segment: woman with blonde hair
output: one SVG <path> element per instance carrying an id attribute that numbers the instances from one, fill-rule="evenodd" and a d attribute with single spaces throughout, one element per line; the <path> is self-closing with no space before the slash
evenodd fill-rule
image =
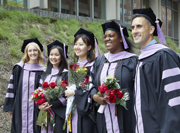
<path id="1" fill-rule="evenodd" d="M 41 53 L 42 50 L 43 52 L 43 47 L 42 45 L 37 38 L 33 38 L 35 39 L 30 39 L 24 40 L 21 50 L 24 54 L 24 56 L 19 63 L 15 64 L 13 68 L 5 99 L 4 107 L 3 111 L 7 112 L 11 120 L 12 120 L 11 133 L 26 133 L 24 132 L 36 133 L 40 132 L 40 127 L 36 126 L 36 122 L 38 114 L 38 106 L 33 103 L 35 102 L 29 102 L 29 99 L 33 91 L 38 88 L 40 78 L 45 69 L 46 68 L 41 65 L 38 63 L 43 63 L 43 57 Z"/>

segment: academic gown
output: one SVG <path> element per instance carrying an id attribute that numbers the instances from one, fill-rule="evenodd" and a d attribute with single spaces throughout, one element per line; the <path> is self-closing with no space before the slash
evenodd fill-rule
<path id="1" fill-rule="evenodd" d="M 12 120 L 11 133 L 39 133 L 40 131 L 40 127 L 36 125 L 36 122 L 38 114 L 38 109 L 37 105 L 34 104 L 34 102 L 29 102 L 29 99 L 33 91 L 38 88 L 39 82 L 40 79 L 44 69 L 46 68 L 38 64 L 32 64 L 20 62 L 13 67 L 12 74 L 10 78 L 10 80 L 7 91 L 4 105 L 4 109 L 3 109 L 5 112 L 12 111 Z"/>
<path id="2" fill-rule="evenodd" d="M 133 100 L 134 84 L 135 70 L 137 62 L 137 56 L 133 54 L 126 51 L 124 51 L 114 54 L 108 53 L 97 58 L 96 59 L 94 63 L 92 72 L 91 74 L 93 83 L 91 97 L 92 99 L 94 94 L 97 94 L 98 90 L 98 86 L 102 85 L 107 76 L 111 75 L 113 78 L 115 73 L 115 78 L 119 79 L 119 84 L 121 88 L 129 92 L 130 98 L 131 99 L 127 101 L 127 105 L 126 106 L 128 110 L 127 110 L 123 107 L 121 105 L 117 105 L 117 116 L 115 116 L 115 104 L 112 103 L 110 104 L 105 105 L 104 111 L 100 113 L 98 110 L 96 119 L 97 121 L 98 133 L 133 133 L 132 121 L 133 117 Z"/>
<path id="3" fill-rule="evenodd" d="M 77 110 L 76 108 L 73 112 L 72 119 L 72 133 L 97 133 L 97 129 L 95 119 L 95 112 L 91 109 L 93 109 L 92 106 L 93 105 L 90 101 L 89 97 L 91 90 L 84 92 L 81 90 L 76 90 L 75 93 L 75 102 L 77 106 Z M 80 62 L 79 60 L 78 63 L 80 67 L 84 67 L 84 64 L 88 69 L 88 76 L 90 73 L 90 69 L 94 62 L 90 63 L 87 63 L 87 60 Z"/>
<path id="4" fill-rule="evenodd" d="M 64 94 L 57 99 L 57 100 L 49 102 L 50 105 L 52 105 L 51 110 L 52 108 L 52 110 L 55 114 L 55 128 L 54 132 L 50 130 L 50 126 L 48 126 L 48 130 L 46 131 L 45 127 L 41 128 L 41 133 L 66 133 L 66 128 L 64 131 L 63 129 L 63 125 L 65 121 L 66 102 L 66 98 L 65 98 Z M 46 82 L 50 83 L 51 82 L 56 82 L 57 85 L 59 79 L 68 81 L 68 70 L 66 69 L 64 69 L 62 73 L 59 75 L 58 76 L 59 70 L 59 68 L 52 68 L 51 73 L 52 74 L 45 75 L 47 74 L 43 74 L 41 79 L 40 82 L 40 87 L 38 88 L 41 88 L 43 83 Z"/>
<path id="5" fill-rule="evenodd" d="M 177 54 L 168 48 L 161 44 L 154 44 L 142 50 L 139 59 L 139 63 L 138 63 L 135 81 L 135 108 L 134 106 L 136 117 L 136 133 L 180 133 L 180 127 L 179 129 L 180 121 L 180 64 L 180 59 Z"/>

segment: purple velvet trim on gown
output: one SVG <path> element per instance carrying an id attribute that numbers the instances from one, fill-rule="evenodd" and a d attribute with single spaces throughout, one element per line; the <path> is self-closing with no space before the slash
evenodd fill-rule
<path id="1" fill-rule="evenodd" d="M 22 132 L 33 132 L 33 126 L 34 110 L 33 112 L 34 108 L 34 102 L 29 102 L 29 99 L 27 98 L 30 98 L 31 94 L 34 90 L 35 76 L 35 72 L 30 72 L 26 70 L 24 70 L 23 81 L 22 86 L 23 84 L 22 89 L 22 109 L 21 107 L 22 113 Z"/>
<path id="2" fill-rule="evenodd" d="M 139 56 L 139 60 L 141 60 L 142 59 L 150 56 L 157 52 L 157 51 L 161 49 L 167 48 L 169 47 L 167 47 L 162 44 L 154 44 L 156 45 L 151 45 L 142 50 L 141 49 L 141 54 Z"/>
<path id="3" fill-rule="evenodd" d="M 109 62 L 113 62 L 119 60 L 128 58 L 133 56 L 137 56 L 137 55 L 130 53 L 126 51 L 123 51 L 115 54 L 111 54 L 110 52 L 103 55 L 107 58 L 105 59 L 108 59 Z"/>

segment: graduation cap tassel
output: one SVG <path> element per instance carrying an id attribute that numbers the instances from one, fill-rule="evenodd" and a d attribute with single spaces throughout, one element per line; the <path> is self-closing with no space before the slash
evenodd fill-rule
<path id="1" fill-rule="evenodd" d="M 43 53 L 44 63 L 45 65 L 45 49 L 43 45 Z"/>
<path id="2" fill-rule="evenodd" d="M 158 18 L 156 18 L 156 24 L 158 37 L 159 43 L 164 44 L 166 44 L 166 41 L 160 27 Z"/>
<path id="3" fill-rule="evenodd" d="M 63 47 L 64 51 L 64 56 L 66 60 L 66 54 L 65 43 L 64 45 L 64 49 Z"/>
<path id="4" fill-rule="evenodd" d="M 95 56 L 98 57 L 99 55 L 100 52 L 100 55 L 102 55 L 102 53 L 98 46 L 96 38 L 94 36 L 95 48 Z M 98 52 L 99 50 L 99 53 Z"/>
<path id="5" fill-rule="evenodd" d="M 124 48 L 127 49 L 129 48 L 125 39 L 123 32 L 123 27 L 122 29 L 120 24 L 120 30 L 121 36 L 123 40 Z"/>

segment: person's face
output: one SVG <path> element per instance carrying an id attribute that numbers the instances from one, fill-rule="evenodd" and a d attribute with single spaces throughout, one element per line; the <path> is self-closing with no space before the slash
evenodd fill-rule
<path id="1" fill-rule="evenodd" d="M 30 44 L 27 50 L 28 58 L 29 56 L 30 61 L 37 62 L 38 60 L 39 54 L 38 50 L 34 45 Z"/>
<path id="2" fill-rule="evenodd" d="M 154 29 L 153 26 L 149 26 L 148 24 L 148 20 L 145 19 L 145 17 L 137 17 L 133 19 L 131 29 L 132 27 L 132 33 L 134 41 L 134 43 L 140 45 L 141 47 L 142 48 L 146 46 L 151 40 L 153 36 L 153 34 L 152 36 L 154 30 L 152 29 Z"/>
<path id="3" fill-rule="evenodd" d="M 57 68 L 59 65 L 61 61 L 61 56 L 58 49 L 56 48 L 55 48 L 51 50 L 49 55 L 49 59 L 51 63 L 53 66 L 53 68 Z"/>
<path id="4" fill-rule="evenodd" d="M 82 38 L 80 38 L 75 42 L 74 46 L 74 50 L 77 57 L 78 56 L 80 58 L 88 57 L 87 56 L 88 52 L 91 48 L 91 46 L 87 46 L 85 42 L 84 44 L 84 40 L 83 42 Z"/>
<path id="5" fill-rule="evenodd" d="M 105 45 L 107 50 L 114 54 L 119 52 L 123 50 L 122 43 L 122 38 L 117 36 L 119 35 L 114 31 L 110 30 L 106 30 L 108 31 L 105 31 L 104 40 Z"/>

